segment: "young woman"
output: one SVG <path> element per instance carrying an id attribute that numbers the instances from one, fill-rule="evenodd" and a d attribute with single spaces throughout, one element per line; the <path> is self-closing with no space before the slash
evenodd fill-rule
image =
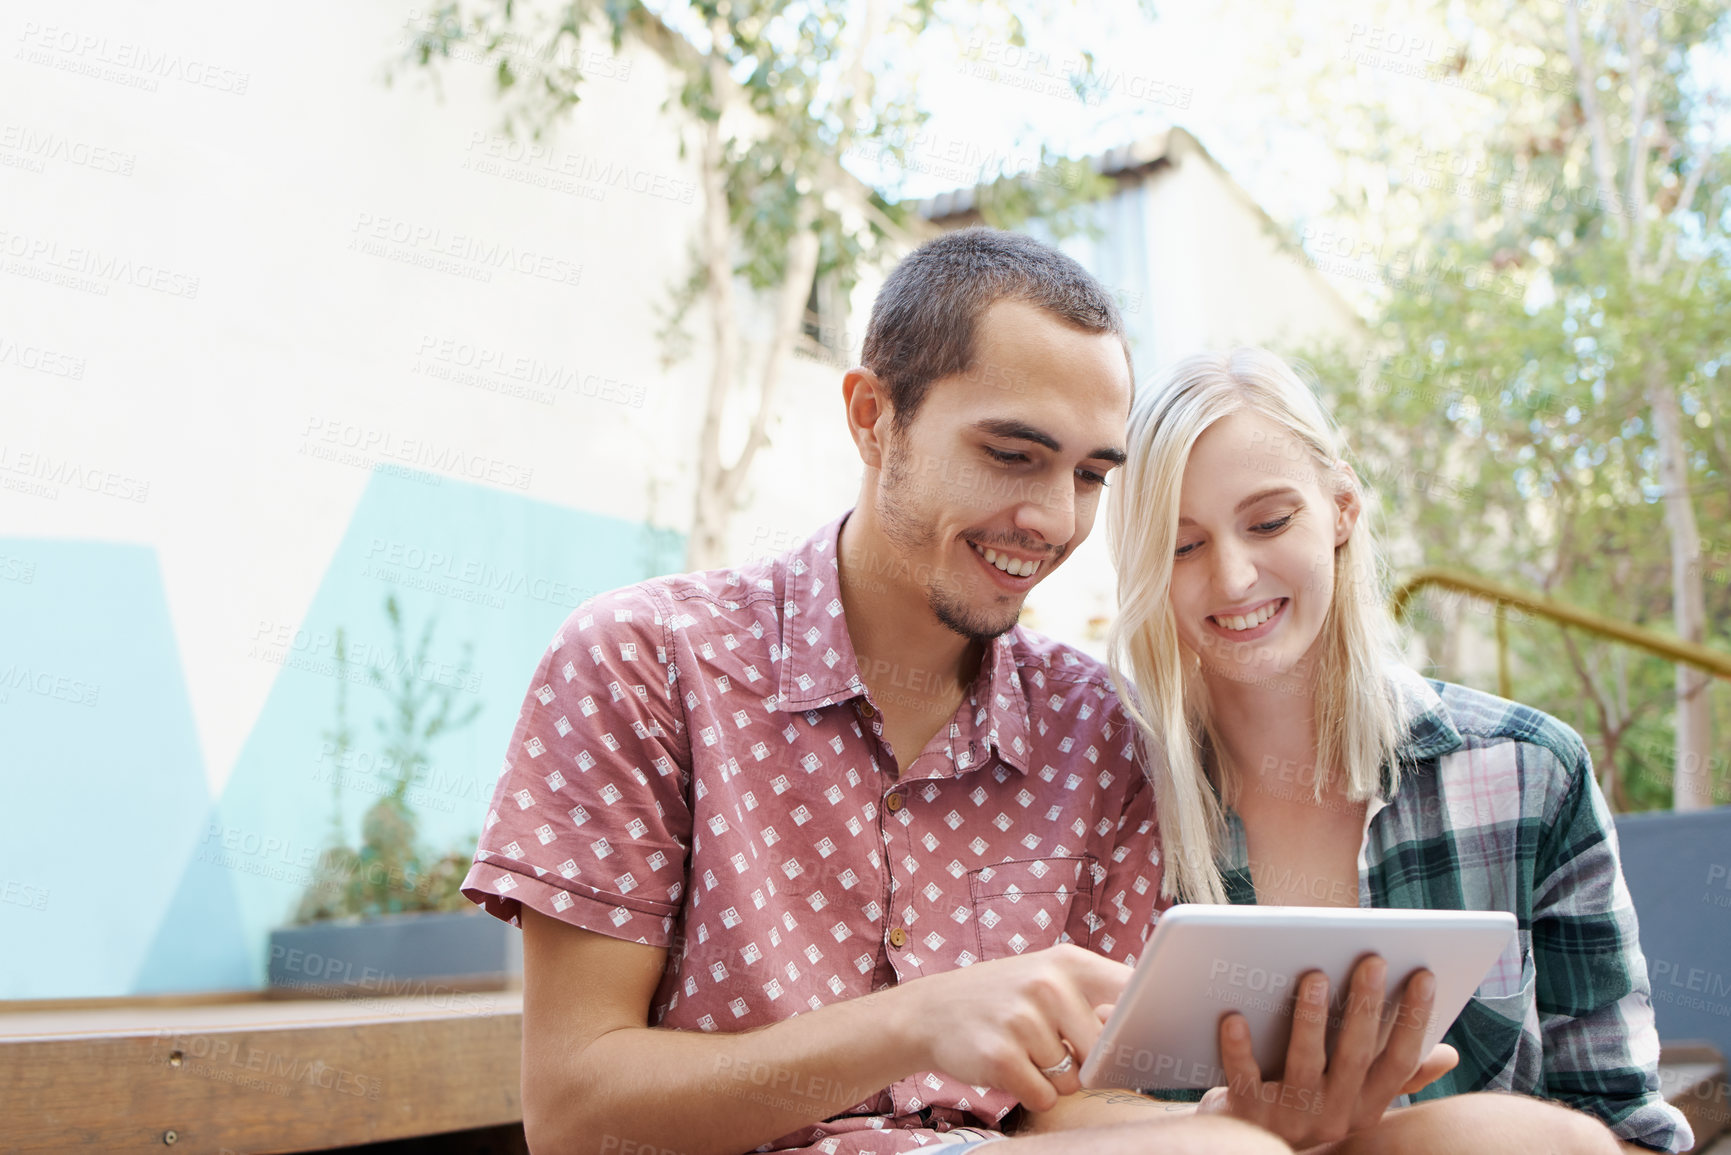
<path id="1" fill-rule="evenodd" d="M 1133 402 L 1126 462 L 1109 523 L 1121 608 L 1110 639 L 1112 669 L 1155 766 L 1167 765 L 1155 781 L 1167 900 L 1511 911 L 1520 934 L 1446 1035 L 1459 1064 L 1413 1099 L 1496 1089 L 1552 1099 L 1595 1116 L 1630 1149 L 1685 1150 L 1692 1142 L 1688 1124 L 1659 1094 L 1657 1038 L 1633 909 L 1621 875 L 1613 829 L 1581 738 L 1563 723 L 1538 711 L 1457 685 L 1425 680 L 1401 665 L 1364 494 L 1337 430 L 1317 398 L 1284 361 L 1260 349 L 1188 358 Z"/>

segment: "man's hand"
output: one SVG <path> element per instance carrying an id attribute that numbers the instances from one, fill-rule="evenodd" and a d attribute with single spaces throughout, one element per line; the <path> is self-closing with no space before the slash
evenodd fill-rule
<path id="1" fill-rule="evenodd" d="M 1379 1054 L 1375 1046 L 1382 1015 L 1386 965 L 1380 957 L 1370 956 L 1356 966 L 1333 1056 L 1324 1055 L 1328 1009 L 1328 979 L 1318 971 L 1302 975 L 1285 1066 L 1279 1082 L 1262 1080 L 1253 1054 L 1248 1026 L 1242 1015 L 1231 1013 L 1221 1020 L 1220 1045 L 1228 1086 L 1210 1089 L 1199 1106 L 1198 1113 L 1223 1113 L 1261 1125 L 1297 1148 L 1334 1140 L 1377 1123 L 1394 1098 L 1424 1087 L 1458 1064 L 1458 1054 L 1449 1045 L 1437 1045 L 1427 1057 L 1419 1054 L 1434 1002 L 1434 978 L 1428 970 L 1415 971 L 1406 982 L 1389 1038 Z"/>
<path id="2" fill-rule="evenodd" d="M 989 961 L 915 980 L 903 987 L 901 1005 L 905 1028 L 917 1041 L 928 1067 L 972 1085 L 993 1087 L 1016 1096 L 1026 1107 L 1037 1111 L 1050 1110 L 1062 1095 L 1080 1090 L 1080 1068 L 1103 1028 L 1095 1007 L 1115 1002 L 1131 976 L 1132 968 L 1072 944 L 1062 944 L 1021 956 Z M 1070 1070 L 1049 1078 L 1040 1069 L 1060 1065 L 1070 1057 Z"/>

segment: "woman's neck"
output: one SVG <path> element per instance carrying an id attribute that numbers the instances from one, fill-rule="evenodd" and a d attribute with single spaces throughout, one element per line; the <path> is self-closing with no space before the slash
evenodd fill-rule
<path id="1" fill-rule="evenodd" d="M 1307 796 L 1313 790 L 1316 773 L 1315 689 L 1297 679 L 1271 679 L 1251 684 L 1217 676 L 1204 675 L 1213 725 L 1226 771 L 1234 777 L 1241 796 L 1268 785 L 1299 786 Z M 1331 777 L 1323 768 L 1325 782 Z"/>

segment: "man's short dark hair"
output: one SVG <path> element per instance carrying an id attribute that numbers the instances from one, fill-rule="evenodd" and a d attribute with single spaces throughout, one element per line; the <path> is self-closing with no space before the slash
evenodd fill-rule
<path id="1" fill-rule="evenodd" d="M 1113 333 L 1124 343 L 1127 369 L 1131 361 L 1122 318 L 1110 294 L 1085 268 L 1065 254 L 1026 235 L 975 226 L 945 234 L 919 247 L 896 266 L 877 295 L 863 343 L 862 364 L 883 382 L 894 410 L 894 427 L 904 430 L 914 417 L 932 381 L 973 368 L 978 320 L 989 306 L 1002 299 L 1020 300 L 1042 309 L 1074 327 L 1096 333 Z"/>

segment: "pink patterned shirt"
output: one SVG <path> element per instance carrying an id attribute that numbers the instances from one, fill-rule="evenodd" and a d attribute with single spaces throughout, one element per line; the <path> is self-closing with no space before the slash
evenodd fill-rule
<path id="1" fill-rule="evenodd" d="M 1129 724 L 1097 660 L 1018 627 L 991 642 L 976 681 L 939 741 L 898 774 L 876 709 L 906 676 L 887 670 L 866 687 L 844 622 L 835 556 L 844 515 L 791 552 L 749 567 L 658 578 L 600 596 L 574 610 L 554 637 L 531 681 L 463 892 L 495 916 L 518 924 L 519 903 L 585 929 L 670 950 L 649 1020 L 662 1028 L 739 1032 L 926 975 L 1069 941 L 1132 964 L 1161 905 L 1158 839 L 1151 796 Z M 1009 1094 L 921 1071 L 884 1088 L 791 1088 L 785 1074 L 739 1070 L 743 1095 L 828 1094 L 837 1116 L 761 1147 L 846 1155 L 913 1151 L 958 1126 L 995 1126 L 1017 1104 Z"/>

